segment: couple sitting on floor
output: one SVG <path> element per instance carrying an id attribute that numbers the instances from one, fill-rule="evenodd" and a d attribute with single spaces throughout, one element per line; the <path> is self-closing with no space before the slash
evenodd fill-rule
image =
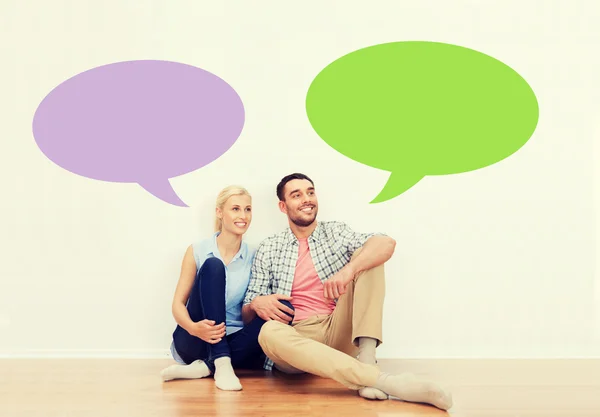
<path id="1" fill-rule="evenodd" d="M 296 173 L 284 177 L 276 188 L 280 210 L 288 216 L 289 228 L 264 240 L 254 253 L 241 238 L 252 222 L 251 195 L 242 187 L 227 187 L 218 195 L 216 207 L 216 233 L 210 238 L 190 246 L 185 253 L 172 307 L 177 326 L 173 334 L 172 356 L 179 363 L 162 370 L 162 380 L 203 378 L 213 375 L 216 386 L 223 390 L 241 390 L 242 386 L 233 369 L 277 369 L 285 373 L 309 373 L 334 380 L 370 399 L 386 399 L 391 395 L 405 401 L 427 403 L 448 410 L 452 405 L 451 395 L 432 382 L 420 380 L 411 374 L 390 375 L 379 370 L 375 355 L 376 347 L 382 343 L 382 316 L 385 291 L 384 264 L 393 254 L 396 242 L 386 235 L 357 233 L 345 224 L 337 221 L 316 222 L 318 204 L 313 181 L 305 175 Z"/>

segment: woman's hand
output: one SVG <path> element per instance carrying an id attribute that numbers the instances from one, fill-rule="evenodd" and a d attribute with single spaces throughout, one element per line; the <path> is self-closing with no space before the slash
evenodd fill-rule
<path id="1" fill-rule="evenodd" d="M 194 322 L 190 329 L 188 331 L 191 335 L 195 336 L 210 344 L 215 344 L 222 340 L 223 336 L 224 338 L 226 334 L 225 322 L 215 326 L 215 321 L 205 319 L 198 322 Z"/>

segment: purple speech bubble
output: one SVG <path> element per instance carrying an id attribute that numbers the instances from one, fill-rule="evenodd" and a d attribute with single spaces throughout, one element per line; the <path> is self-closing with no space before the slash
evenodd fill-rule
<path id="1" fill-rule="evenodd" d="M 98 180 L 126 183 L 137 183 L 159 199 L 174 205 L 187 207 L 172 188 L 168 179 L 194 171 L 217 159 L 233 145 L 241 133 L 245 119 L 244 106 L 239 96 L 231 86 L 214 74 L 190 65 L 166 61 L 142 60 L 115 63 L 97 67 L 79 74 L 61 83 L 42 100 L 33 117 L 33 135 L 38 146 L 47 157 L 62 168 L 79 175 Z"/>

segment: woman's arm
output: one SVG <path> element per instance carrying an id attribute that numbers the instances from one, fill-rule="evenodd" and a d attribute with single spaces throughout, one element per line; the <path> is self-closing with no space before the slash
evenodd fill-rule
<path id="1" fill-rule="evenodd" d="M 186 250 L 182 263 L 180 277 L 175 292 L 172 304 L 172 313 L 176 322 L 189 333 L 192 334 L 192 328 L 195 324 L 191 319 L 187 310 L 186 305 L 196 277 L 196 263 L 193 254 L 193 249 L 191 245 Z"/>

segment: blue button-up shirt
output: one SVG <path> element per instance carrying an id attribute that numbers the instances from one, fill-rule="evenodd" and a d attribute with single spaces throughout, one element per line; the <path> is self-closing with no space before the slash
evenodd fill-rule
<path id="1" fill-rule="evenodd" d="M 249 247 L 246 243 L 242 241 L 240 249 L 228 265 L 225 265 L 226 279 L 226 333 L 230 334 L 241 329 L 243 325 L 241 312 L 242 308 L 242 303 L 248 287 L 252 265 L 256 250 Z M 198 242 L 192 245 L 192 246 L 198 272 L 205 260 L 210 257 L 214 257 L 219 259 L 225 263 L 219 251 L 216 239 L 220 232 L 216 232 L 212 237 Z"/>

